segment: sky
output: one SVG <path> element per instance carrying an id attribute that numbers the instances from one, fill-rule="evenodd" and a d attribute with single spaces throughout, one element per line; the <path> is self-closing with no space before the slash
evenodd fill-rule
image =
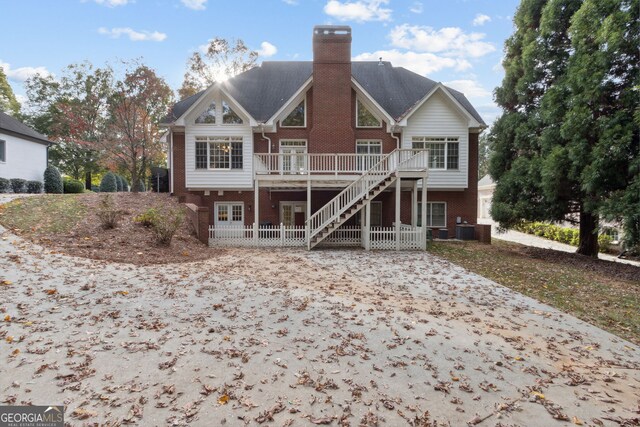
<path id="1" fill-rule="evenodd" d="M 24 80 L 37 73 L 60 75 L 67 65 L 88 61 L 96 66 L 115 65 L 123 60 L 138 59 L 155 70 L 175 90 L 181 85 L 188 57 L 214 37 L 243 40 L 251 48 L 260 52 L 259 61 L 312 60 L 312 30 L 314 25 L 348 25 L 352 27 L 352 60 L 386 60 L 464 92 L 489 125 L 501 112 L 493 101 L 492 92 L 500 83 L 504 74 L 501 64 L 504 42 L 513 32 L 513 17 L 519 0 L 185 0 L 0 0 L 0 15 L 3 19 L 3 42 L 0 48 L 0 64 L 20 102 L 25 100 Z"/>

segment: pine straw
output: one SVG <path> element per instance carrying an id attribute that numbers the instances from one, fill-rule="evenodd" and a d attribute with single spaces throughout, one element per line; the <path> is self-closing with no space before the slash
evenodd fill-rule
<path id="1" fill-rule="evenodd" d="M 68 255 L 115 262 L 133 263 L 139 265 L 198 261 L 220 255 L 224 250 L 209 248 L 195 238 L 191 226 L 187 218 L 177 232 L 170 246 L 160 246 L 155 243 L 152 230 L 134 222 L 134 218 L 151 207 L 178 206 L 177 199 L 164 194 L 150 193 L 111 193 L 117 205 L 124 213 L 116 229 L 108 230 L 102 228 L 96 214 L 101 195 L 92 192 L 78 195 L 53 195 L 17 200 L 5 205 L 0 216 L 0 223 L 17 234 L 40 245 Z"/>

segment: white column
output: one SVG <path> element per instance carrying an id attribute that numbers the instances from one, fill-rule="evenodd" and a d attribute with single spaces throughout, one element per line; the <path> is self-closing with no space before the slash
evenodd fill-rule
<path id="1" fill-rule="evenodd" d="M 424 244 L 423 246 L 426 251 L 427 239 L 427 179 L 426 174 L 422 180 L 421 207 L 422 211 L 421 216 L 422 231 Z"/>
<path id="2" fill-rule="evenodd" d="M 311 230 L 310 229 L 309 224 L 307 221 L 311 215 L 311 182 L 308 176 L 307 183 L 307 199 L 305 219 L 305 234 L 307 242 L 308 249 L 310 249 L 310 234 Z"/>
<path id="3" fill-rule="evenodd" d="M 257 246 L 259 234 L 259 183 L 258 179 L 254 179 L 254 214 L 253 235 L 253 239 Z"/>
<path id="4" fill-rule="evenodd" d="M 418 192 L 417 188 L 418 186 L 418 182 L 419 181 L 415 180 L 413 182 L 411 196 L 412 201 L 411 202 L 411 209 L 412 227 L 417 227 L 417 211 L 418 203 L 417 196 Z"/>
<path id="5" fill-rule="evenodd" d="M 400 250 L 400 225 L 401 217 L 400 219 L 401 197 L 401 179 L 399 176 L 396 178 L 395 193 L 395 236 L 396 250 Z"/>

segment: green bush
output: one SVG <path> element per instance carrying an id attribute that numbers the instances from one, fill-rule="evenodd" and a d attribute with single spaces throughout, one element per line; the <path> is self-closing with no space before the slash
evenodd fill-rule
<path id="1" fill-rule="evenodd" d="M 104 229 L 112 229 L 117 227 L 119 221 L 123 214 L 122 210 L 119 210 L 114 199 L 109 193 L 101 197 L 96 214 L 100 221 L 101 225 Z"/>
<path id="2" fill-rule="evenodd" d="M 64 193 L 67 194 L 76 194 L 83 193 L 84 191 L 84 185 L 81 181 L 70 178 L 65 178 L 63 181 L 63 185 Z"/>
<path id="3" fill-rule="evenodd" d="M 10 186 L 10 182 L 8 179 L 0 177 L 0 193 L 7 193 L 9 190 Z"/>
<path id="4" fill-rule="evenodd" d="M 545 238 L 562 243 L 574 246 L 578 246 L 579 242 L 579 230 L 566 227 L 561 227 L 557 225 L 540 222 L 523 222 L 514 227 L 515 230 Z M 612 239 L 608 236 L 600 234 L 598 238 L 601 253 L 609 249 Z"/>
<path id="5" fill-rule="evenodd" d="M 123 177 L 121 177 L 123 182 L 123 190 L 124 192 L 128 192 L 130 191 L 130 187 L 129 183 L 127 179 Z"/>
<path id="6" fill-rule="evenodd" d="M 26 185 L 26 180 L 24 179 L 18 178 L 14 178 L 10 180 L 12 191 L 15 193 L 24 193 L 26 192 L 26 188 L 25 183 Z"/>
<path id="7" fill-rule="evenodd" d="M 141 192 L 145 192 L 146 190 L 145 184 L 144 184 L 143 180 L 139 180 L 137 186 L 137 191 Z"/>
<path id="8" fill-rule="evenodd" d="M 100 188 L 100 192 L 110 193 L 117 191 L 117 183 L 116 176 L 111 172 L 107 172 L 103 177 L 101 181 Z"/>
<path id="9" fill-rule="evenodd" d="M 138 223 L 146 227 L 151 227 L 155 224 L 159 217 L 159 211 L 155 208 L 150 208 L 142 214 L 139 215 L 134 218 L 134 222 Z"/>
<path id="10" fill-rule="evenodd" d="M 63 182 L 62 177 L 58 169 L 54 166 L 50 166 L 45 169 L 44 175 L 44 189 L 46 193 L 53 194 L 63 194 Z"/>
<path id="11" fill-rule="evenodd" d="M 184 221 L 185 215 L 184 211 L 180 206 L 175 208 L 167 208 L 162 210 L 152 224 L 152 228 L 154 232 L 155 239 L 157 244 L 167 246 L 171 245 L 172 238 Z"/>
<path id="12" fill-rule="evenodd" d="M 40 194 L 42 191 L 43 184 L 39 181 L 27 181 L 26 186 L 27 188 L 27 192 L 31 194 Z"/>
<path id="13" fill-rule="evenodd" d="M 122 192 L 123 190 L 123 178 L 119 175 L 115 175 L 116 180 L 117 192 Z"/>

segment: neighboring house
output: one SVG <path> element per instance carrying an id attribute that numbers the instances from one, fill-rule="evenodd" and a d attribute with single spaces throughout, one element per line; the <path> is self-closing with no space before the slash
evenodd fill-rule
<path id="1" fill-rule="evenodd" d="M 16 178 L 21 178 L 26 180 L 43 181 L 43 177 L 48 161 L 48 148 L 51 143 L 45 136 L 37 132 L 18 120 L 0 111 L 0 177 L 9 179 Z"/>
<path id="2" fill-rule="evenodd" d="M 491 216 L 490 212 L 493 193 L 496 186 L 495 182 L 491 178 L 488 174 L 481 178 L 478 182 L 478 221 L 483 222 L 486 220 L 491 220 Z"/>
<path id="3" fill-rule="evenodd" d="M 264 62 L 259 66 L 177 103 L 164 123 L 168 128 L 170 191 L 187 202 L 209 210 L 210 243 L 261 244 L 305 244 L 309 249 L 322 242 L 394 249 L 423 247 L 427 232 L 422 223 L 435 230 L 446 229 L 450 238 L 455 235 L 456 222 L 476 223 L 477 214 L 477 187 L 478 135 L 487 125 L 462 93 L 388 62 L 351 62 L 351 28 L 344 26 L 316 26 L 313 32 L 313 62 Z M 272 224 L 283 228 L 272 232 L 266 227 Z"/>

